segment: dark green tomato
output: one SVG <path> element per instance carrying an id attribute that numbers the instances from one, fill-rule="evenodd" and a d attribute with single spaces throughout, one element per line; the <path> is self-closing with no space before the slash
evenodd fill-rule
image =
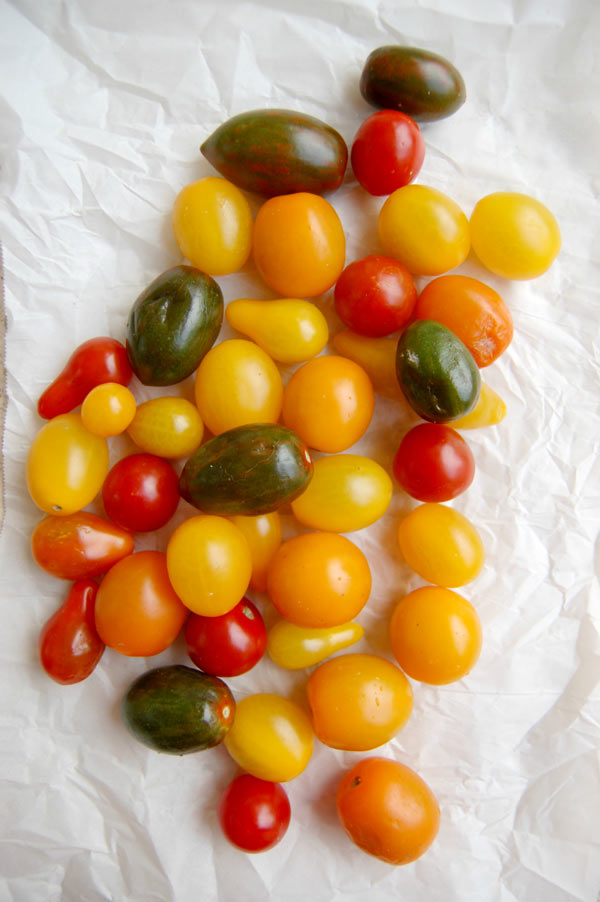
<path id="1" fill-rule="evenodd" d="M 201 146 L 201 153 L 224 177 L 240 188 L 268 197 L 299 192 L 321 194 L 337 189 L 342 182 L 347 164 L 348 152 L 344 139 L 338 132 L 316 118 L 293 111 L 275 109 L 244 112 L 230 119 L 220 126 Z"/>
<path id="2" fill-rule="evenodd" d="M 191 375 L 217 338 L 222 322 L 224 305 L 221 289 L 212 277 L 191 266 L 179 265 L 161 274 L 136 300 L 131 310 L 127 325 L 127 352 L 132 369 L 142 384 L 161 386 L 176 384 Z"/>
<path id="3" fill-rule="evenodd" d="M 410 325 L 401 336 L 397 345 L 396 370 L 399 384 L 408 402 L 418 415 L 431 422 L 444 423 L 457 419 L 470 411 L 478 400 L 481 384 L 479 370 L 470 352 L 455 334 L 438 322 L 430 320 L 419 320 Z"/>
<path id="4" fill-rule="evenodd" d="M 365 100 L 375 107 L 398 110 L 408 115 L 418 122 L 438 120 L 452 115 L 466 100 L 466 88 L 462 77 L 456 68 L 442 56 L 417 48 L 391 45 L 377 48 L 368 57 L 361 76 L 360 89 Z"/>

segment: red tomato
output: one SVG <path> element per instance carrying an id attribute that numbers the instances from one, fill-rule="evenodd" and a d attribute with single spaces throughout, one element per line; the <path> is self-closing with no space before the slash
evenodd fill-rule
<path id="1" fill-rule="evenodd" d="M 337 282 L 334 290 L 335 308 L 342 322 L 352 331 L 371 337 L 382 337 L 403 328 L 410 319 L 417 300 L 417 292 L 413 277 L 405 266 L 390 257 L 379 255 L 371 255 L 354 262 L 346 267 Z"/>
<path id="2" fill-rule="evenodd" d="M 102 497 L 107 516 L 121 527 L 136 532 L 148 532 L 164 526 L 175 512 L 180 498 L 178 487 L 178 477 L 171 464 L 166 460 L 151 454 L 139 453 L 123 458 L 113 466 L 107 475 L 103 486 Z"/>
<path id="3" fill-rule="evenodd" d="M 31 543 L 32 554 L 35 561 L 40 567 L 58 578 L 76 580 L 94 577 L 106 572 L 115 563 L 133 551 L 134 541 L 131 533 L 96 515 L 85 511 L 80 511 L 63 517 L 57 516 L 47 516 L 37 524 L 32 534 Z"/>
<path id="4" fill-rule="evenodd" d="M 351 150 L 351 163 L 355 176 L 363 188 L 374 196 L 388 195 L 413 181 L 421 169 L 425 152 L 425 144 L 419 128 L 415 121 L 405 114 L 394 110 L 382 110 L 375 113 L 363 122 L 356 135 Z"/>
<path id="5" fill-rule="evenodd" d="M 248 774 L 241 774 L 230 783 L 221 799 L 218 814 L 223 833 L 232 844 L 247 852 L 258 852 L 271 848 L 282 839 L 289 825 L 291 811 L 288 797 L 281 784 L 263 780 Z"/>
<path id="6" fill-rule="evenodd" d="M 457 496 L 467 489 L 473 480 L 475 471 L 474 457 L 467 443 L 460 434 L 448 426 L 442 424 L 424 423 L 413 427 L 404 437 L 393 460 L 393 471 L 397 480 L 407 493 L 418 500 L 428 502 L 440 502 L 447 501 Z"/>
<path id="7" fill-rule="evenodd" d="M 211 617 L 192 613 L 186 622 L 185 637 L 190 658 L 199 669 L 208 674 L 219 676 L 237 676 L 250 670 L 261 658 L 265 650 L 267 637 L 265 626 L 259 610 L 245 597 L 231 610 L 225 614 Z"/>
<path id="8" fill-rule="evenodd" d="M 94 616 L 95 602 L 98 586 L 94 581 L 87 579 L 73 583 L 66 600 L 56 613 L 48 620 L 41 632 L 39 640 L 39 650 L 41 662 L 47 674 L 59 684 L 72 684 L 82 681 L 92 673 L 103 653 L 105 646 L 97 633 Z"/>

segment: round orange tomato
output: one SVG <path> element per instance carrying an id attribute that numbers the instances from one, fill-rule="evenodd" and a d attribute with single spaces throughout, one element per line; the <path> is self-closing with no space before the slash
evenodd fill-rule
<path id="1" fill-rule="evenodd" d="M 374 411 L 374 391 L 369 378 L 362 367 L 348 358 L 334 355 L 327 355 L 315 358 L 301 366 L 292 376 L 285 388 L 283 398 L 282 417 L 285 425 L 297 432 L 309 447 L 329 453 L 344 451 L 360 439 L 368 427 Z"/>
<path id="2" fill-rule="evenodd" d="M 335 210 L 327 200 L 315 194 L 302 192 L 270 198 L 260 209 L 254 223 L 253 244 L 254 261 L 261 276 L 270 288 L 284 298 L 309 298 L 324 293 L 336 282 L 344 267 L 345 257 L 345 237 L 340 220 Z"/>
<path id="3" fill-rule="evenodd" d="M 423 503 L 401 521 L 398 528 L 398 539 L 401 551 L 408 565 L 425 580 L 434 584 L 451 588 L 461 586 L 475 578 L 483 566 L 485 554 L 481 538 L 472 523 L 458 511 L 439 503 Z"/>
<path id="4" fill-rule="evenodd" d="M 82 423 L 88 431 L 98 436 L 107 437 L 118 435 L 125 431 L 134 418 L 136 410 L 136 403 L 134 395 L 128 388 L 119 383 L 111 382 L 95 386 L 86 396 L 81 407 L 81 415 Z"/>
<path id="5" fill-rule="evenodd" d="M 339 784 L 336 796 L 337 812 L 343 827 L 352 841 L 364 851 L 392 865 L 404 865 L 419 858 L 430 846 L 438 833 L 440 817 L 439 805 L 431 790 L 418 774 L 401 763 L 381 757 L 369 757 L 360 761 L 345 774 Z"/>
<path id="6" fill-rule="evenodd" d="M 371 588 L 371 574 L 367 560 L 362 551 L 347 538 L 338 534 L 325 532 L 314 532 L 298 535 L 284 542 L 276 552 L 270 564 L 267 576 L 267 589 L 270 599 L 283 617 L 298 626 L 315 627 L 328 627 L 337 626 L 353 619 L 363 607 L 368 599 Z"/>

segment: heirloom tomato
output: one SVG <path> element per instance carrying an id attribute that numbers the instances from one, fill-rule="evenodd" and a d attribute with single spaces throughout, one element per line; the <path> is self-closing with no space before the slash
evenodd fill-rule
<path id="1" fill-rule="evenodd" d="M 87 678 L 96 666 L 102 655 L 105 646 L 96 629 L 94 615 L 94 607 L 98 586 L 93 580 L 86 579 L 75 582 L 71 588 L 66 600 L 56 613 L 49 619 L 42 629 L 39 640 L 40 659 L 46 673 L 57 682 L 63 684 L 74 684 Z"/>
<path id="2" fill-rule="evenodd" d="M 225 614 L 209 617 L 192 613 L 188 618 L 185 629 L 185 637 L 188 653 L 193 663 L 203 672 L 218 676 L 227 677 L 236 676 L 247 672 L 260 660 L 266 647 L 267 635 L 263 620 L 259 611 L 245 596 L 235 607 Z"/>
<path id="3" fill-rule="evenodd" d="M 425 580 L 434 584 L 447 587 L 462 586 L 475 578 L 483 566 L 485 555 L 481 538 L 472 523 L 458 511 L 439 503 L 426 503 L 420 505 L 400 522 L 398 530 L 398 539 L 401 551 L 408 565 Z"/>
<path id="4" fill-rule="evenodd" d="M 344 324 L 353 331 L 366 336 L 377 337 L 385 336 L 404 327 L 410 319 L 417 299 L 416 285 L 408 269 L 396 260 L 382 255 L 372 255 L 349 264 L 342 273 L 336 284 L 334 294 L 336 311 Z"/>
<path id="5" fill-rule="evenodd" d="M 32 554 L 35 561 L 40 567 L 58 578 L 73 580 L 79 580 L 94 577 L 106 572 L 114 564 L 133 551 L 134 541 L 130 532 L 97 515 L 85 511 L 81 511 L 64 517 L 48 516 L 38 523 L 32 534 L 31 543 Z"/>
<path id="6" fill-rule="evenodd" d="M 312 628 L 298 626 L 282 618 L 274 624 L 268 633 L 267 651 L 272 660 L 281 667 L 292 670 L 304 669 L 321 662 L 335 652 L 354 644 L 360 640 L 364 634 L 364 629 L 359 623 L 351 622 L 328 628 Z"/>
<path id="7" fill-rule="evenodd" d="M 149 532 L 160 528 L 166 524 L 174 514 L 180 499 L 177 474 L 170 463 L 164 459 L 151 454 L 137 453 L 123 458 L 112 467 L 105 480 L 102 492 L 104 506 L 107 514 L 117 525 L 135 532 Z"/>
<path id="8" fill-rule="evenodd" d="M 135 397 L 129 389 L 119 383 L 109 382 L 94 387 L 86 396 L 81 406 L 81 416 L 83 424 L 89 431 L 99 436 L 108 437 L 118 435 L 125 431 L 135 416 L 136 406 Z"/>
<path id="9" fill-rule="evenodd" d="M 129 436 L 140 449 L 149 454 L 171 459 L 186 457 L 195 451 L 202 441 L 204 430 L 204 426 L 197 408 L 189 401 L 181 397 L 164 396 L 149 400 L 139 405 L 128 431 Z"/>
<path id="10" fill-rule="evenodd" d="M 473 455 L 466 441 L 454 429 L 442 424 L 423 423 L 412 428 L 403 438 L 393 461 L 393 471 L 398 482 L 407 493 L 418 500 L 429 502 L 441 502 L 449 500 L 457 496 L 467 489 L 473 480 L 475 472 L 475 464 Z"/>
<path id="11" fill-rule="evenodd" d="M 425 144 L 419 127 L 411 117 L 397 110 L 385 109 L 373 114 L 362 123 L 355 137 L 351 151 L 351 165 L 357 180 L 366 191 L 375 196 L 388 195 L 395 190 L 412 182 L 421 169 L 425 153 Z"/>
<path id="12" fill-rule="evenodd" d="M 459 418 L 451 422 L 454 429 L 469 429 L 487 426 L 494 425 L 502 421 L 506 414 L 506 405 L 500 396 L 488 385 L 481 382 L 480 396 L 476 404 L 470 412 Z"/>
<path id="13" fill-rule="evenodd" d="M 220 800 L 218 811 L 219 820 L 223 833 L 233 845 L 247 852 L 258 852 L 272 848 L 283 838 L 289 825 L 291 810 L 288 797 L 282 786 L 278 783 L 262 780 L 248 774 L 241 774 L 230 783 Z"/>
<path id="14" fill-rule="evenodd" d="M 326 319 L 316 305 L 310 301 L 300 299 L 286 298 L 271 300 L 257 300 L 241 298 L 230 302 L 226 309 L 226 318 L 230 325 L 253 340 L 273 359 L 285 364 L 295 364 L 309 360 L 321 352 L 327 343 L 329 333 Z"/>
<path id="15" fill-rule="evenodd" d="M 250 588 L 263 593 L 266 589 L 268 568 L 273 557 L 282 542 L 282 535 L 281 520 L 277 510 L 270 513 L 255 516 L 237 515 L 231 516 L 231 520 L 243 534 L 248 544 L 252 560 L 252 575 L 250 581 Z"/>

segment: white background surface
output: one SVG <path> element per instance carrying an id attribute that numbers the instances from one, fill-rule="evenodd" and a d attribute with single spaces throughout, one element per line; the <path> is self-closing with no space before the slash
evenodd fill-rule
<path id="1" fill-rule="evenodd" d="M 0 542 L 2 718 L 0 900 L 27 902 L 125 900 L 164 902 L 263 900 L 461 902 L 595 902 L 600 885 L 599 692 L 598 586 L 594 583 L 600 506 L 598 365 L 599 243 L 599 6 L 592 0 L 424 0 L 415 3 L 368 0 L 273 0 L 269 3 L 117 0 L 1 0 L 0 9 L 1 232 L 6 268 L 9 406 L 4 440 L 7 516 Z M 438 690 L 415 684 L 415 709 L 408 726 L 380 752 L 412 766 L 429 782 L 442 807 L 439 838 L 421 861 L 393 869 L 362 853 L 347 840 L 336 820 L 333 796 L 340 773 L 361 756 L 318 747 L 306 772 L 287 786 L 293 809 L 292 827 L 277 849 L 254 857 L 237 852 L 221 837 L 215 814 L 216 800 L 236 769 L 223 748 L 181 758 L 154 754 L 132 740 L 119 723 L 118 703 L 128 684 L 148 666 L 186 660 L 182 643 L 147 663 L 108 652 L 89 681 L 63 688 L 47 678 L 37 662 L 36 635 L 65 596 L 66 585 L 34 568 L 28 538 L 40 515 L 26 495 L 23 461 L 40 422 L 34 405 L 76 345 L 100 333 L 123 339 L 127 314 L 135 298 L 158 273 L 181 261 L 171 233 L 170 213 L 175 194 L 188 182 L 212 173 L 197 147 L 226 117 L 260 107 L 294 108 L 326 120 L 350 141 L 371 110 L 359 95 L 358 78 L 370 50 L 394 42 L 429 48 L 453 59 L 467 83 L 468 101 L 453 117 L 422 127 L 428 151 L 418 181 L 445 191 L 469 214 L 479 197 L 498 189 L 532 193 L 557 215 L 564 239 L 561 255 L 548 274 L 532 282 L 509 283 L 485 273 L 471 257 L 459 271 L 482 278 L 501 292 L 513 312 L 516 336 L 509 350 L 483 376 L 507 402 L 509 414 L 497 428 L 464 433 L 476 456 L 477 476 L 469 491 L 453 503 L 479 528 L 488 553 L 484 571 L 464 592 L 481 614 L 485 643 L 477 668 L 462 682 Z M 373 596 L 360 618 L 368 633 L 360 648 L 388 655 L 387 620 L 396 599 L 422 582 L 400 561 L 393 536 L 399 515 L 414 505 L 398 490 L 389 512 L 377 525 L 351 536 L 367 553 L 374 575 Z M 383 200 L 367 197 L 350 173 L 332 200 L 348 234 L 347 261 L 378 251 L 375 218 Z M 387 465 L 410 421 L 400 406 L 379 399 L 373 426 L 357 449 Z M 254 691 L 279 691 L 302 700 L 305 674 L 288 675 L 264 659 L 251 674 L 228 681 L 237 698 Z M 219 279 L 226 299 L 267 296 L 250 263 L 241 274 Z M 142 538 L 136 547 L 165 547 L 165 535 Z M 329 294 L 317 302 L 338 329 Z M 161 391 L 136 388 L 139 399 Z M 124 448 L 113 442 L 114 460 Z"/>

